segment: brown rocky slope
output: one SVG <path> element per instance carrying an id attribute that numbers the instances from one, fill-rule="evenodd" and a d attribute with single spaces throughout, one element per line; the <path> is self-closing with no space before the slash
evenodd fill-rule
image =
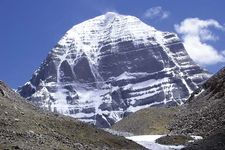
<path id="1" fill-rule="evenodd" d="M 118 131 L 127 132 L 137 135 L 154 134 L 167 134 L 171 131 L 168 130 L 168 125 L 172 118 L 173 119 L 174 118 L 176 113 L 179 112 L 179 108 L 177 107 L 152 107 L 144 109 L 143 109 L 129 115 L 123 119 L 113 125 L 112 128 L 113 129 Z"/>

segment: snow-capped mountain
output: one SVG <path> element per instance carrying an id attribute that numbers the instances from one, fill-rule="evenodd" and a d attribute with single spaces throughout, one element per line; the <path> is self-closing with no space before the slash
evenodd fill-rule
<path id="1" fill-rule="evenodd" d="M 204 70 L 194 63 L 187 53 L 180 39 L 173 33 L 159 31 L 152 27 L 144 23 L 136 17 L 122 15 L 110 12 L 104 15 L 88 20 L 73 27 L 64 35 L 48 55 L 46 59 L 32 77 L 24 86 L 19 88 L 18 92 L 23 96 L 42 107 L 46 107 L 52 111 L 56 111 L 60 113 L 74 117 L 84 121 L 93 123 L 99 127 L 108 127 L 129 113 L 151 106 L 182 104 L 186 100 L 193 90 L 197 88 L 200 83 L 207 79 L 210 75 Z"/>

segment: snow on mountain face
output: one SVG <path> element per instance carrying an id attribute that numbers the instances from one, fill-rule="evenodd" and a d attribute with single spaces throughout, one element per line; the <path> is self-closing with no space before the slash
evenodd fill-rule
<path id="1" fill-rule="evenodd" d="M 54 111 L 80 119 L 80 120 L 92 123 L 99 127 L 108 127 L 122 118 L 129 113 L 146 107 L 153 106 L 181 104 L 185 101 L 192 91 L 197 88 L 200 83 L 209 77 L 208 73 L 193 62 L 188 55 L 177 35 L 173 33 L 159 31 L 152 27 L 147 25 L 134 16 L 127 16 L 109 12 L 104 15 L 88 20 L 73 27 L 67 32 L 49 54 L 38 70 L 33 75 L 30 81 L 18 89 L 19 93 L 39 106 L 48 108 L 49 110 Z"/>

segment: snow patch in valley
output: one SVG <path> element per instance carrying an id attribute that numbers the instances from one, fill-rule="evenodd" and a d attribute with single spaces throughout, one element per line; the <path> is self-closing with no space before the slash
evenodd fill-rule
<path id="1" fill-rule="evenodd" d="M 184 145 L 162 145 L 155 142 L 156 140 L 157 139 L 166 135 L 140 135 L 138 136 L 134 136 L 126 137 L 126 138 L 135 142 L 145 147 L 146 148 L 153 150 L 179 150 L 185 147 Z M 190 136 L 196 140 L 202 139 L 202 137 L 198 136 Z M 191 140 L 190 142 L 192 142 Z"/>

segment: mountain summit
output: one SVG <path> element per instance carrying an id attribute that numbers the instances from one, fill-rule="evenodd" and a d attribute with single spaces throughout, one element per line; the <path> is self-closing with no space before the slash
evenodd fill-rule
<path id="1" fill-rule="evenodd" d="M 187 53 L 181 41 L 176 34 L 168 32 L 162 32 L 144 23 L 136 17 L 117 14 L 118 13 L 109 12 L 104 15 L 88 20 L 73 27 L 65 34 L 51 51 L 38 70 L 35 71 L 31 79 L 23 86 L 17 90 L 20 94 L 41 107 L 80 119 L 80 120 L 92 123 L 99 127 L 108 127 L 130 113 L 146 107 L 154 106 L 182 104 L 189 96 L 194 89 L 198 88 L 199 84 L 206 80 L 209 76 L 208 72 L 204 70 L 193 62 Z"/>

